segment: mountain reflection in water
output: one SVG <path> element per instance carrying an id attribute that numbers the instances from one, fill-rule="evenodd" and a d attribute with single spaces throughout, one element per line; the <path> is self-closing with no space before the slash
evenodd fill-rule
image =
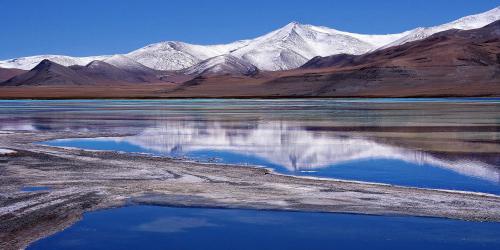
<path id="1" fill-rule="evenodd" d="M 115 134 L 133 136 L 95 139 L 73 139 L 43 142 L 55 146 L 65 146 L 89 149 L 139 152 L 178 157 L 210 162 L 257 165 L 272 168 L 280 173 L 379 182 L 400 185 L 477 191 L 500 194 L 500 98 L 406 99 L 297 99 L 255 100 L 231 99 L 157 100 L 118 100 L 0 101 L 0 133 L 10 133 L 17 131 L 32 133 L 48 133 L 66 131 L 68 135 L 77 134 L 81 136 L 96 134 L 104 136 Z"/>
<path id="2" fill-rule="evenodd" d="M 477 160 L 462 158 L 447 159 L 442 156 L 437 157 L 423 151 L 419 151 L 379 142 L 374 139 L 355 134 L 309 131 L 297 123 L 282 121 L 271 121 L 233 124 L 225 122 L 211 121 L 174 120 L 159 122 L 156 126 L 145 129 L 137 135 L 124 137 L 90 139 L 94 141 L 107 141 L 124 142 L 137 147 L 164 155 L 177 156 L 185 156 L 192 152 L 213 151 L 219 151 L 260 158 L 268 162 L 285 168 L 289 171 L 305 171 L 316 170 L 348 162 L 369 159 L 387 159 L 398 160 L 418 165 L 430 165 L 454 171 L 463 175 L 476 177 L 496 183 L 500 180 L 499 170 L 493 165 Z"/>

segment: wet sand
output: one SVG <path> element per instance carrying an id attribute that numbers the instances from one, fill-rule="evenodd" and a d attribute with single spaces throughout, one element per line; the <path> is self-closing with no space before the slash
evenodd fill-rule
<path id="1" fill-rule="evenodd" d="M 124 136 L 117 134 L 86 132 L 28 132 L 0 133 L 0 148 L 17 151 L 16 153 L 0 155 L 0 249 L 16 249 L 25 247 L 31 242 L 59 231 L 78 221 L 84 212 L 132 204 L 153 204 L 157 205 L 238 208 L 354 213 L 359 214 L 427 216 L 478 221 L 500 221 L 500 196 L 468 192 L 422 189 L 371 183 L 288 176 L 278 174 L 266 169 L 241 166 L 205 164 L 161 157 L 136 154 L 57 148 L 34 144 L 33 142 L 62 138 L 114 136 Z M 50 187 L 50 190 L 22 192 L 21 188 L 28 186 Z"/>

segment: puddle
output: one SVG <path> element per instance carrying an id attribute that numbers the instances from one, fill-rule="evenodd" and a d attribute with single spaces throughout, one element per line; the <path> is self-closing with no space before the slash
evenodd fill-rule
<path id="1" fill-rule="evenodd" d="M 50 191 L 51 189 L 50 187 L 40 186 L 26 186 L 21 188 L 21 191 L 25 192 L 29 192 L 44 191 Z"/>

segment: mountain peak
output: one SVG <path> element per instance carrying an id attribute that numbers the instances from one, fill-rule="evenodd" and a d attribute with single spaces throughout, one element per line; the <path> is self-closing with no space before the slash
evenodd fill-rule
<path id="1" fill-rule="evenodd" d="M 186 69 L 184 72 L 189 75 L 193 75 L 197 76 L 202 75 L 254 75 L 259 72 L 258 68 L 251 64 L 243 60 L 231 55 L 221 55 L 203 61 L 191 67 Z"/>
<path id="2" fill-rule="evenodd" d="M 35 71 L 46 69 L 50 68 L 55 66 L 55 67 L 59 66 L 63 67 L 62 66 L 48 59 L 43 59 L 42 61 L 35 66 L 32 70 Z"/>
<path id="3" fill-rule="evenodd" d="M 296 21 L 293 21 L 289 23 L 284 27 L 291 27 L 293 28 L 301 25 L 300 23 Z"/>
<path id="4" fill-rule="evenodd" d="M 53 63 L 53 62 L 48 59 L 44 59 L 37 65 L 49 65 Z"/>
<path id="5" fill-rule="evenodd" d="M 443 31 L 455 29 L 464 30 L 468 30 L 475 29 L 483 27 L 500 19 L 500 6 L 485 12 L 477 14 L 466 16 L 456 20 L 441 25 L 430 27 L 420 27 L 407 32 L 408 34 L 394 41 L 383 46 L 377 49 L 384 49 L 390 47 L 404 44 L 410 42 L 424 39 L 432 35 Z"/>
<path id="6" fill-rule="evenodd" d="M 41 55 L 0 61 L 0 67 L 7 68 L 31 69 L 44 59 L 48 59 L 62 66 L 85 65 L 94 60 L 100 60 L 122 69 L 150 68 L 156 70 L 182 70 L 193 66 L 205 60 L 222 55 L 231 55 L 258 67 L 259 69 L 272 71 L 296 68 L 316 56 L 327 56 L 344 53 L 356 55 L 363 54 L 375 50 L 403 44 L 409 42 L 423 39 L 431 35 L 445 30 L 456 29 L 467 30 L 480 28 L 500 19 L 500 6 L 483 13 L 467 16 L 448 23 L 432 27 L 422 27 L 396 34 L 378 35 L 360 34 L 347 32 L 320 26 L 309 25 L 293 21 L 280 28 L 253 39 L 247 40 L 242 40 L 227 44 L 209 45 L 199 45 L 173 41 L 169 41 L 152 44 L 123 55 L 90 57 L 74 57 L 58 55 Z"/>
<path id="7" fill-rule="evenodd" d="M 108 65 L 108 64 L 103 62 L 103 61 L 98 60 L 94 60 L 90 62 L 85 66 L 89 68 L 100 67 Z"/>
<path id="8" fill-rule="evenodd" d="M 293 21 L 284 26 L 280 29 L 277 29 L 281 31 L 285 31 L 289 32 L 294 31 L 300 28 L 304 28 L 306 25 L 300 23 L 296 21 Z"/>

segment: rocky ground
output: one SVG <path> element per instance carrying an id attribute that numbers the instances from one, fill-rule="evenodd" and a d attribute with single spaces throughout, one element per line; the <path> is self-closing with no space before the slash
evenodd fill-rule
<path id="1" fill-rule="evenodd" d="M 413 188 L 379 184 L 279 175 L 268 169 L 237 166 L 205 164 L 145 155 L 48 147 L 33 142 L 59 138 L 80 137 L 117 136 L 110 134 L 83 132 L 20 132 L 0 133 L 0 147 L 5 154 L 0 154 L 0 249 L 17 249 L 25 247 L 31 242 L 59 231 L 78 221 L 84 212 L 136 203 L 179 206 L 196 206 L 334 212 L 343 212 L 364 214 L 428 216 L 479 221 L 500 221 L 500 196 L 477 193 Z M 20 188 L 28 186 L 43 186 L 51 189 L 24 193 Z"/>

